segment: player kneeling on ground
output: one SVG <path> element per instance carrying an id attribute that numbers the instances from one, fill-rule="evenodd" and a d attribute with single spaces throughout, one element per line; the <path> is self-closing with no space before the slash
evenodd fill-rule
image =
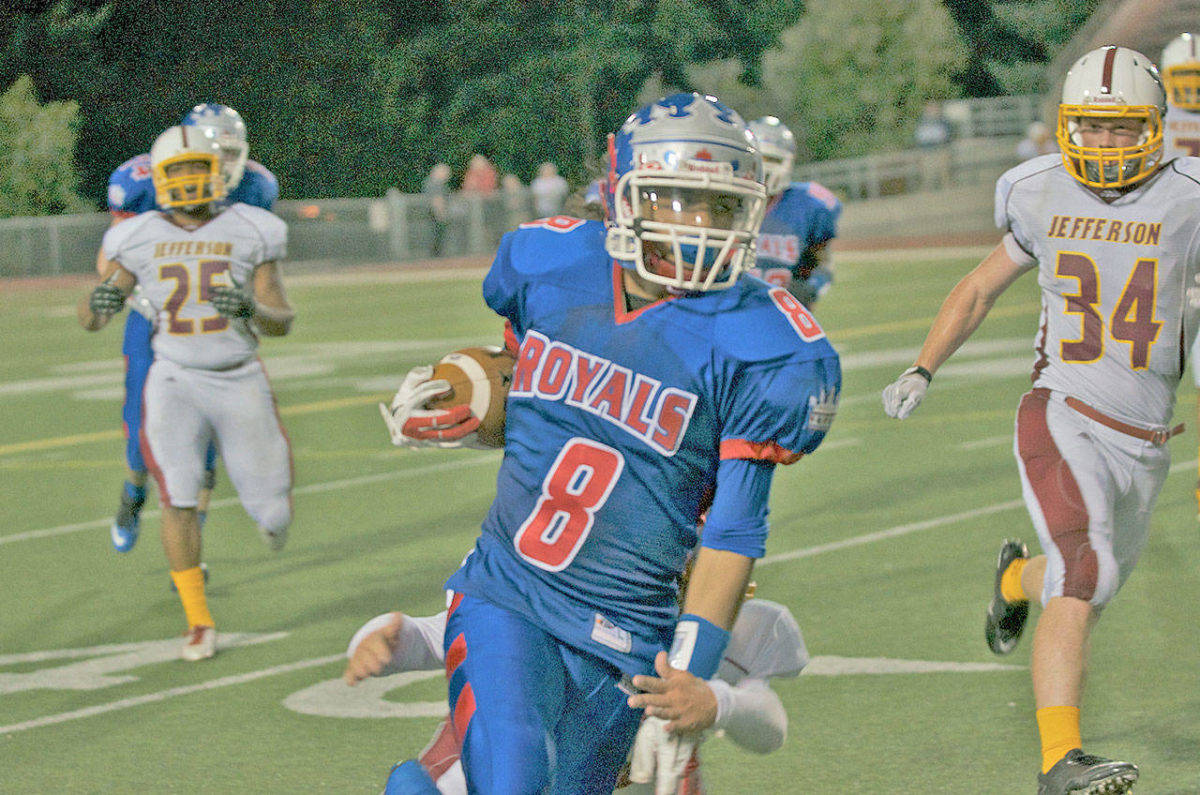
<path id="1" fill-rule="evenodd" d="M 110 228 L 104 236 L 105 278 L 79 305 L 79 321 L 90 332 L 104 327 L 137 284 L 155 313 L 154 358 L 146 380 L 140 447 L 161 492 L 163 545 L 185 612 L 189 630 L 181 653 L 184 660 L 199 660 L 215 654 L 216 635 L 200 566 L 201 540 L 196 505 L 204 479 L 205 451 L 214 439 L 242 503 L 273 551 L 282 547 L 292 518 L 290 450 L 261 361 L 256 357 L 257 332 L 273 337 L 288 334 L 294 314 L 286 298 L 275 263 L 285 255 L 287 226 L 273 213 L 243 204 L 220 205 L 226 189 L 219 168 L 219 146 L 211 134 L 177 125 L 160 134 L 150 151 L 151 167 L 160 210 L 146 212 Z"/>
<path id="2" fill-rule="evenodd" d="M 665 678 L 635 677 L 633 685 L 646 687 L 647 710 L 631 752 L 627 780 L 633 785 L 618 791 L 632 795 L 641 792 L 697 794 L 703 792 L 696 744 L 679 741 L 684 735 L 706 735 L 711 730 L 720 730 L 738 746 L 759 754 L 779 750 L 786 737 L 787 715 L 779 698 L 770 687 L 769 679 L 797 676 L 809 660 L 800 630 L 786 606 L 757 598 L 743 605 L 731 631 L 729 643 L 716 675 L 706 682 L 685 671 L 664 670 Z M 381 615 L 364 624 L 350 641 L 344 679 L 351 686 L 369 676 L 384 676 L 405 671 L 441 669 L 444 665 L 443 642 L 447 615 L 445 611 L 430 617 L 411 617 L 398 612 Z M 464 795 L 467 791 L 460 760 L 461 750 L 449 715 L 417 759 L 397 764 L 385 792 L 390 793 L 440 793 L 444 795 Z"/>
<path id="3" fill-rule="evenodd" d="M 1026 622 L 1031 599 L 1043 603 L 1033 641 L 1032 679 L 1042 750 L 1039 794 L 1124 793 L 1139 776 L 1136 765 L 1082 753 L 1080 712 L 1089 635 L 1101 612 L 1129 577 L 1147 541 L 1151 511 L 1170 469 L 1167 441 L 1183 428 L 1169 426 L 1186 353 L 1197 335 L 1197 313 L 1184 292 L 1200 271 L 1200 161 L 1182 157 L 1162 163 L 1165 96 L 1156 68 L 1146 56 L 1124 47 L 1108 46 L 1091 51 L 1075 62 L 1064 80 L 1057 135 L 1062 152 L 1028 160 L 1002 175 L 996 186 L 996 221 L 1006 233 L 1001 244 L 953 288 L 938 314 L 915 363 L 882 393 L 886 414 L 904 420 L 921 402 L 935 372 L 981 323 L 998 297 L 1023 274 L 1036 270 L 1042 298 L 1032 390 L 1021 398 L 1016 417 L 1015 448 L 1025 501 L 1044 554 L 1030 559 L 1024 544 L 1010 540 L 1001 546 L 985 628 L 986 643 L 998 655 L 1013 650 Z"/>

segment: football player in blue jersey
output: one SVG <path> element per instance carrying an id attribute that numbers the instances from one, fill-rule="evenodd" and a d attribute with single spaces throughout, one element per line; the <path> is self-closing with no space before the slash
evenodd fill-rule
<path id="1" fill-rule="evenodd" d="M 113 548 L 119 552 L 129 552 L 136 544 L 140 530 L 140 513 L 144 504 L 147 469 L 138 441 L 142 418 L 142 393 L 153 356 L 150 343 L 155 320 L 153 311 L 134 291 L 125 325 L 122 350 L 126 362 L 125 395 L 122 412 L 126 443 L 127 478 L 122 488 L 119 507 L 110 531 Z M 226 187 L 226 203 L 242 202 L 270 211 L 278 197 L 278 182 L 272 173 L 260 164 L 248 159 L 245 125 L 237 111 L 225 105 L 205 103 L 195 106 L 184 118 L 180 125 L 193 127 L 215 137 L 221 147 L 221 168 Z M 108 182 L 107 201 L 113 226 L 142 212 L 158 209 L 148 152 L 129 159 L 113 172 Z M 206 458 L 205 488 L 200 492 L 198 514 L 203 524 L 215 479 L 215 448 L 210 447 Z M 100 251 L 97 257 L 97 269 L 101 276 L 107 260 Z"/>
<path id="2" fill-rule="evenodd" d="M 810 309 L 827 292 L 833 281 L 832 259 L 829 244 L 837 234 L 837 224 L 842 208 L 841 202 L 825 187 L 815 182 L 790 182 L 797 144 L 792 133 L 776 116 L 766 116 L 748 123 L 763 157 L 768 206 L 758 239 L 755 266 L 747 270 L 768 282 L 787 289 Z"/>
<path id="3" fill-rule="evenodd" d="M 494 500 L 473 552 L 446 584 L 454 595 L 444 638 L 450 710 L 469 786 L 481 792 L 610 792 L 638 728 L 643 702 L 632 678 L 683 669 L 706 681 L 716 672 L 755 559 L 765 553 L 767 497 L 776 465 L 794 462 L 820 445 L 834 416 L 841 379 L 838 357 L 809 311 L 788 290 L 739 276 L 757 235 L 766 201 L 759 153 L 741 116 L 710 97 L 678 93 L 638 109 L 609 140 L 608 222 L 559 216 L 532 222 L 505 236 L 482 288 L 485 302 L 507 321 L 506 336 L 518 359 L 506 404 L 506 443 Z M 410 372 L 385 415 L 394 443 L 409 446 L 468 445 L 478 424 L 464 405 L 434 412 L 424 402 L 448 387 L 423 366 Z M 694 546 L 702 513 L 707 518 L 682 616 L 676 602 L 678 576 Z"/>

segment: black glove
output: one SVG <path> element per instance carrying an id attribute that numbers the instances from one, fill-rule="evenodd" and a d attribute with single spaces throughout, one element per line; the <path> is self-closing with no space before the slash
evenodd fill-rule
<path id="1" fill-rule="evenodd" d="M 249 319 L 253 317 L 255 310 L 254 300 L 238 287 L 215 285 L 210 289 L 210 302 L 220 314 L 228 318 L 241 319 Z"/>
<path id="2" fill-rule="evenodd" d="M 111 316 L 116 314 L 125 308 L 126 294 L 114 284 L 106 282 L 94 288 L 89 298 L 89 309 L 94 315 Z"/>

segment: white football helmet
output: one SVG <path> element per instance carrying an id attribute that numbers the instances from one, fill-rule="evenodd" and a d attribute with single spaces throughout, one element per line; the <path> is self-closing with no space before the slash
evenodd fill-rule
<path id="1" fill-rule="evenodd" d="M 203 206 L 225 197 L 225 184 L 220 169 L 220 148 L 210 131 L 180 126 L 173 126 L 160 134 L 150 149 L 151 173 L 158 205 L 163 208 L 193 208 Z M 204 164 L 204 168 L 182 173 L 171 166 L 194 163 Z"/>
<path id="2" fill-rule="evenodd" d="M 245 125 L 239 113 L 231 107 L 217 103 L 203 103 L 195 106 L 181 121 L 181 126 L 196 127 L 210 130 L 221 148 L 221 169 L 224 176 L 227 190 L 232 191 L 241 181 L 248 156 L 248 145 Z"/>
<path id="3" fill-rule="evenodd" d="M 764 213 L 766 194 L 761 182 L 762 160 L 747 126 L 736 112 L 711 97 L 682 92 L 646 105 L 628 118 L 618 132 L 609 136 L 610 172 L 608 184 L 609 224 L 605 250 L 625 267 L 632 267 L 644 280 L 680 291 L 704 291 L 728 288 L 735 283 L 748 258 L 753 259 L 754 242 Z"/>
<path id="4" fill-rule="evenodd" d="M 796 140 L 790 129 L 774 116 L 766 116 L 748 123 L 763 158 L 764 180 L 768 196 L 776 196 L 782 193 L 790 183 L 796 152 Z"/>
<path id="5" fill-rule="evenodd" d="M 1193 33 L 1183 33 L 1167 44 L 1162 53 L 1159 65 L 1169 104 L 1184 110 L 1195 112 L 1200 111 L 1200 53 L 1198 49 L 1200 42 Z"/>
<path id="6" fill-rule="evenodd" d="M 1058 118 L 1057 137 L 1067 171 L 1089 188 L 1114 189 L 1136 184 L 1155 172 L 1163 154 L 1163 117 L 1166 111 L 1165 93 L 1156 67 L 1145 55 L 1127 48 L 1110 45 L 1090 51 L 1075 62 L 1065 78 Z M 1084 124 L 1132 118 L 1142 125 L 1136 143 L 1128 146 L 1085 147 L 1079 130 Z"/>

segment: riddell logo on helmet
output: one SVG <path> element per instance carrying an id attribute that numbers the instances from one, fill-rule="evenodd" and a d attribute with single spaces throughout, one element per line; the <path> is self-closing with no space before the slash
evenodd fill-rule
<path id="1" fill-rule="evenodd" d="M 684 169 L 691 172 L 714 174 L 729 176 L 733 174 L 732 164 L 725 162 L 714 162 L 702 159 L 698 160 L 695 159 L 684 162 Z"/>

